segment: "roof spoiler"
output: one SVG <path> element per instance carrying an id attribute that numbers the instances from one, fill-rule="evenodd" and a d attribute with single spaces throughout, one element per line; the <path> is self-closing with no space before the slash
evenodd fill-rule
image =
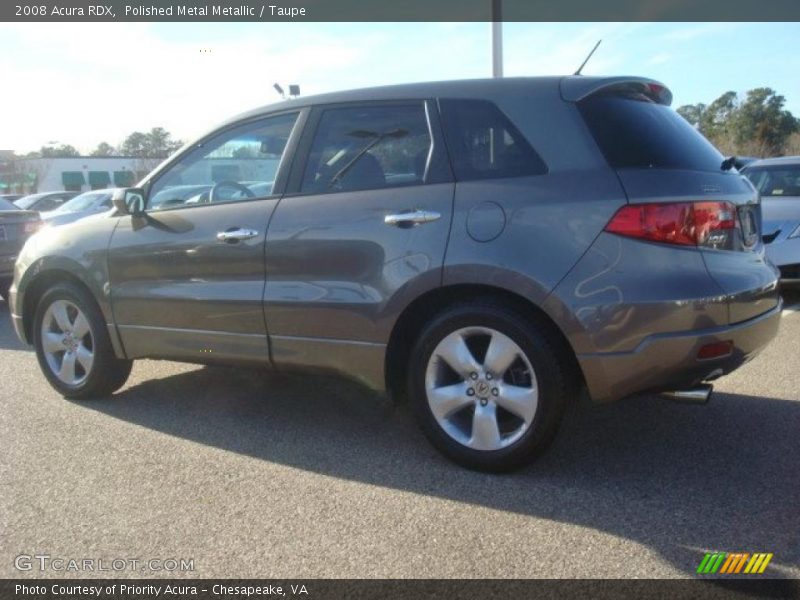
<path id="1" fill-rule="evenodd" d="M 672 93 L 665 85 L 657 81 L 640 77 L 625 77 L 625 76 L 605 78 L 595 77 L 569 76 L 563 78 L 560 83 L 560 90 L 563 100 L 571 102 L 577 102 L 601 92 L 613 94 L 617 89 L 620 94 L 633 93 L 643 94 L 655 102 L 668 106 L 672 103 Z"/>

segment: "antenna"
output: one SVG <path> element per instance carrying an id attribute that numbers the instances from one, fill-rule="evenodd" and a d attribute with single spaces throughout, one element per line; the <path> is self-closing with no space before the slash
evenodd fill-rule
<path id="1" fill-rule="evenodd" d="M 273 83 L 273 87 L 284 100 L 285 98 L 285 94 L 283 88 L 277 83 Z"/>
<path id="2" fill-rule="evenodd" d="M 588 62 L 602 41 L 602 39 L 600 39 L 583 62 L 578 69 L 574 74 L 576 76 L 581 75 L 581 71 Z"/>

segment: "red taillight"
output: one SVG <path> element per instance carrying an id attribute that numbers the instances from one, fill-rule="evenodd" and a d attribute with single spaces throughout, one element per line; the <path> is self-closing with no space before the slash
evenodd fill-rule
<path id="1" fill-rule="evenodd" d="M 23 231 L 27 234 L 31 234 L 37 231 L 42 225 L 42 221 L 28 221 L 23 224 Z"/>
<path id="2" fill-rule="evenodd" d="M 605 230 L 619 235 L 656 242 L 690 246 L 708 246 L 716 248 L 727 248 L 732 242 L 732 236 L 737 226 L 736 209 L 731 203 L 725 202 L 704 202 L 664 203 L 656 203 L 629 205 L 622 207 L 606 226 Z"/>

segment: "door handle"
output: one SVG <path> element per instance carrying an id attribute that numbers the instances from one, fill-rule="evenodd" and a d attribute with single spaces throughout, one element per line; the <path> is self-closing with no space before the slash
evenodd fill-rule
<path id="1" fill-rule="evenodd" d="M 410 227 L 435 221 L 441 218 L 441 214 L 435 211 L 429 211 L 417 209 L 412 211 L 386 215 L 384 219 L 384 224 L 401 227 Z"/>
<path id="2" fill-rule="evenodd" d="M 258 236 L 258 231 L 250 229 L 234 228 L 236 229 L 230 229 L 216 234 L 216 239 L 221 242 L 231 242 L 231 243 L 250 239 Z"/>

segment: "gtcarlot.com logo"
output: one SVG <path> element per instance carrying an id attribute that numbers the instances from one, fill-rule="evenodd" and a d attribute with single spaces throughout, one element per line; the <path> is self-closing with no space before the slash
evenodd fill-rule
<path id="1" fill-rule="evenodd" d="M 734 553 L 722 552 L 706 553 L 696 570 L 697 574 L 763 574 L 773 556 L 773 553 L 753 553 L 753 554 L 741 552 Z"/>
<path id="2" fill-rule="evenodd" d="M 54 557 L 47 554 L 19 554 L 14 561 L 14 567 L 19 571 L 26 571 L 85 572 L 120 572 L 124 571 L 133 572 L 189 572 L 194 571 L 194 559 L 174 558 L 94 558 Z"/>

